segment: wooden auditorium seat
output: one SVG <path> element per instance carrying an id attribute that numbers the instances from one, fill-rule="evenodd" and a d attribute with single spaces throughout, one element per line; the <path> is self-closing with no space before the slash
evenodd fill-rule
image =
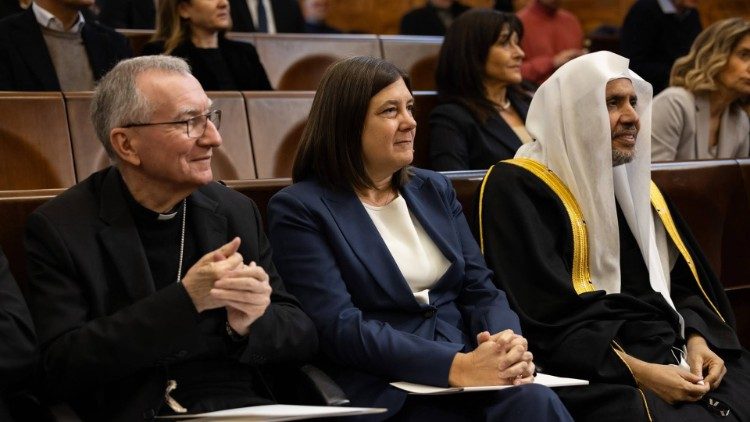
<path id="1" fill-rule="evenodd" d="M 739 276 L 731 261 L 742 251 L 750 261 L 750 232 L 746 232 L 744 236 L 737 236 L 747 229 L 749 223 L 739 220 L 737 214 L 743 212 L 746 220 L 748 215 L 748 206 L 740 170 L 736 160 L 708 160 L 700 161 L 657 163 L 652 165 L 652 178 L 674 203 L 689 226 L 693 235 L 703 250 L 715 272 L 727 288 L 740 284 L 750 283 L 747 276 Z M 747 268 L 740 270 L 747 275 Z"/>
<path id="2" fill-rule="evenodd" d="M 376 35 L 330 35 L 308 34 L 256 34 L 254 43 L 272 86 L 278 90 L 315 90 L 325 71 L 331 64 L 342 58 L 353 56 L 368 56 L 381 57 L 380 45 Z"/>
<path id="3" fill-rule="evenodd" d="M 214 150 L 212 161 L 212 168 L 215 179 L 227 180 L 232 179 L 253 179 L 257 177 L 254 161 L 254 156 L 252 147 L 244 98 L 240 92 L 207 92 L 208 96 L 214 101 L 213 106 L 222 110 L 222 118 L 220 132 L 223 141 L 222 146 Z"/>
<path id="4" fill-rule="evenodd" d="M 214 102 L 215 107 L 222 110 L 222 119 L 220 131 L 223 141 L 222 146 L 214 150 L 214 155 L 212 161 L 212 167 L 215 179 L 252 179 L 256 177 L 243 97 L 239 92 L 217 92 L 206 93 Z M 97 138 L 89 114 L 92 92 L 66 92 L 65 96 L 68 112 L 68 118 L 73 146 L 73 153 L 78 181 L 82 181 L 91 174 L 109 165 L 110 161 L 104 149 Z"/>
<path id="5" fill-rule="evenodd" d="M 747 265 L 750 261 L 750 159 L 741 159 L 737 161 L 744 189 L 744 195 L 737 193 L 737 206 L 731 208 L 726 225 L 732 229 L 725 236 L 722 255 L 725 259 L 722 266 L 722 283 L 726 278 L 727 294 L 734 310 L 741 341 L 746 348 L 750 348 L 750 270 Z"/>
<path id="6" fill-rule="evenodd" d="M 75 176 L 68 125 L 62 93 L 56 92 L 0 92 L 0 159 L 0 190 L 55 188 L 69 187 L 75 183 Z"/>
<path id="7" fill-rule="evenodd" d="M 430 168 L 429 157 L 429 139 L 430 135 L 429 116 L 434 107 L 438 106 L 438 97 L 436 91 L 413 91 L 415 103 L 414 117 L 417 123 L 417 127 L 414 145 L 414 158 L 412 164 L 413 166 L 423 168 Z"/>
<path id="8" fill-rule="evenodd" d="M 225 181 L 226 185 L 236 190 L 254 201 L 258 207 L 265 227 L 267 228 L 267 209 L 268 203 L 273 195 L 285 187 L 290 185 L 292 182 L 291 178 L 275 178 L 273 179 L 245 180 L 237 180 Z"/>
<path id="9" fill-rule="evenodd" d="M 68 117 L 77 181 L 82 181 L 93 173 L 110 165 L 110 160 L 97 137 L 92 124 L 89 111 L 93 92 L 87 91 L 82 92 L 65 92 L 64 94 Z"/>
<path id="10" fill-rule="evenodd" d="M 436 90 L 435 75 L 440 48 L 444 37 L 433 36 L 380 35 L 380 40 L 384 59 L 389 61 L 410 74 L 411 86 L 413 90 Z"/>
<path id="11" fill-rule="evenodd" d="M 314 92 L 244 92 L 249 122 L 250 132 L 258 178 L 262 179 L 286 177 L 290 177 L 293 162 L 297 147 L 312 104 Z"/>
<path id="12" fill-rule="evenodd" d="M 133 52 L 133 56 L 139 56 L 141 53 L 144 45 L 151 39 L 155 32 L 155 30 L 149 29 L 116 29 L 116 31 L 123 35 L 127 38 L 130 43 L 131 48 Z"/>
<path id="13" fill-rule="evenodd" d="M 229 32 L 225 34 L 227 38 L 232 40 L 246 42 L 255 45 L 255 37 L 256 33 L 250 32 Z"/>

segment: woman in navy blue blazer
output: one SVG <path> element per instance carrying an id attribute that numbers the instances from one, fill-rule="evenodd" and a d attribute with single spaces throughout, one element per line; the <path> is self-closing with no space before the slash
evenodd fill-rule
<path id="1" fill-rule="evenodd" d="M 531 353 L 526 350 L 526 341 L 520 334 L 519 319 L 509 306 L 504 293 L 493 286 L 490 273 L 472 236 L 448 179 L 439 174 L 410 167 L 416 123 L 412 116 L 413 100 L 406 75 L 388 62 L 373 57 L 356 57 L 337 62 L 327 71 L 316 94 L 293 168 L 294 184 L 277 193 L 269 203 L 270 235 L 279 272 L 315 323 L 320 334 L 323 365 L 346 392 L 353 405 L 388 407 L 386 416 L 404 420 L 494 420 L 511 417 L 516 420 L 571 420 L 569 415 L 552 390 L 532 383 L 534 367 Z M 413 396 L 388 385 L 395 380 L 443 386 L 508 384 L 518 387 L 499 391 L 446 397 Z"/>

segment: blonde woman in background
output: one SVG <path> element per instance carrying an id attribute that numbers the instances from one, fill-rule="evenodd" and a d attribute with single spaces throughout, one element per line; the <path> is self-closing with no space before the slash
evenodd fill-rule
<path id="1" fill-rule="evenodd" d="M 251 44 L 227 39 L 224 34 L 232 28 L 229 0 L 160 0 L 157 18 L 156 32 L 151 42 L 144 46 L 143 55 L 165 54 L 183 58 L 189 63 L 193 73 L 206 91 L 229 90 L 272 90 L 271 86 L 255 49 Z"/>
<path id="2" fill-rule="evenodd" d="M 732 18 L 717 22 L 705 29 L 695 40 L 689 53 L 676 61 L 671 72 L 670 87 L 655 97 L 653 105 L 652 161 L 666 161 L 747 157 L 750 153 L 750 121 L 743 105 L 750 96 L 750 22 L 741 18 Z"/>

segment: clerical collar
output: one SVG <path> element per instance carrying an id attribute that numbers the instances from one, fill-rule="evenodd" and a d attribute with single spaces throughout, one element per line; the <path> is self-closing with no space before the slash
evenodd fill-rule
<path id="1" fill-rule="evenodd" d="M 47 10 L 34 3 L 33 2 L 31 7 L 37 21 L 42 27 L 59 32 L 66 32 L 78 34 L 80 33 L 85 23 L 83 15 L 79 10 L 76 22 L 70 27 L 72 28 L 66 30 L 60 20 Z"/>
<path id="2" fill-rule="evenodd" d="M 121 176 L 120 175 L 120 180 L 122 188 L 123 194 L 127 202 L 135 220 L 148 224 L 158 224 L 157 222 L 169 221 L 172 220 L 179 215 L 182 210 L 182 200 L 169 211 L 165 213 L 156 212 L 145 207 L 134 198 L 128 188 Z"/>
<path id="3" fill-rule="evenodd" d="M 179 207 L 183 204 L 180 203 L 175 206 L 170 212 L 166 213 L 157 213 L 157 220 L 163 221 L 166 220 L 170 220 L 177 216 L 177 215 L 181 208 Z"/>

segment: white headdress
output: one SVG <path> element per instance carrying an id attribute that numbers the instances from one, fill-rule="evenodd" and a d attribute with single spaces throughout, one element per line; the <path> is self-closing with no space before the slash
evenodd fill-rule
<path id="1" fill-rule="evenodd" d="M 568 187 L 580 205 L 588 230 L 589 258 L 590 272 L 594 286 L 609 293 L 620 293 L 620 246 L 615 197 L 621 207 L 631 230 L 639 246 L 648 269 L 652 288 L 662 294 L 670 305 L 674 308 L 669 293 L 669 270 L 670 266 L 665 231 L 659 220 L 656 224 L 650 204 L 650 154 L 652 89 L 650 84 L 628 69 L 628 60 L 611 52 L 597 52 L 574 59 L 557 70 L 535 93 L 528 112 L 526 126 L 536 141 L 520 148 L 515 156 L 534 159 L 554 171 Z M 610 123 L 605 98 L 606 82 L 627 77 L 632 83 L 637 96 L 636 110 L 640 118 L 640 130 L 637 137 L 635 158 L 630 163 L 613 167 Z"/>

